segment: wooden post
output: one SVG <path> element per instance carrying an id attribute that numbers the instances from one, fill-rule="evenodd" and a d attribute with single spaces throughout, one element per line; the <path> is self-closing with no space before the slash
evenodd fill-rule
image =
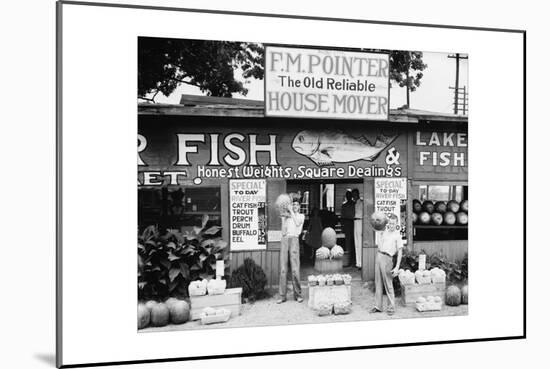
<path id="1" fill-rule="evenodd" d="M 369 221 L 370 216 L 374 211 L 374 178 L 369 178 L 364 181 L 363 192 L 364 203 L 363 228 L 362 262 L 362 277 L 363 281 L 369 281 L 374 279 L 375 255 L 376 247 L 374 239 L 374 231 Z"/>

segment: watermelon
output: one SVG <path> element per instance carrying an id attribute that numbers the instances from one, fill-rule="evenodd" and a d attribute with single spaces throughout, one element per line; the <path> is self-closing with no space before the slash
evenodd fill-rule
<path id="1" fill-rule="evenodd" d="M 461 300 L 462 304 L 468 304 L 468 285 L 464 285 L 461 289 L 461 296 L 462 296 Z"/>
<path id="2" fill-rule="evenodd" d="M 168 307 L 169 306 L 173 303 L 180 301 L 178 299 L 174 297 L 171 297 L 169 298 L 165 301 L 165 303 Z"/>
<path id="3" fill-rule="evenodd" d="M 328 259 L 330 256 L 330 250 L 326 247 L 323 246 L 316 250 L 316 258 L 321 260 L 326 259 Z"/>
<path id="4" fill-rule="evenodd" d="M 151 311 L 153 307 L 157 304 L 158 304 L 158 302 L 153 300 L 150 300 L 146 302 L 145 305 L 149 310 L 150 311 Z"/>
<path id="5" fill-rule="evenodd" d="M 275 205 L 281 217 L 282 216 L 288 217 L 289 215 L 289 207 L 292 203 L 291 197 L 288 194 L 284 193 L 278 196 L 275 202 Z"/>
<path id="6" fill-rule="evenodd" d="M 151 310 L 151 324 L 154 326 L 161 327 L 167 325 L 169 321 L 170 315 L 169 309 L 167 305 L 164 303 L 159 303 L 155 305 L 154 305 Z"/>
<path id="7" fill-rule="evenodd" d="M 177 300 L 179 301 L 174 302 L 168 306 L 170 318 L 170 321 L 175 324 L 180 324 L 184 323 L 189 320 L 190 311 L 190 307 L 187 302 L 182 300 Z"/>
<path id="8" fill-rule="evenodd" d="M 431 214 L 431 222 L 435 225 L 441 225 L 443 222 L 443 216 L 439 213 L 435 212 Z"/>
<path id="9" fill-rule="evenodd" d="M 344 251 L 342 247 L 338 245 L 335 246 L 330 250 L 331 258 L 336 259 L 342 258 L 344 255 Z"/>
<path id="10" fill-rule="evenodd" d="M 336 245 L 336 233 L 334 229 L 329 227 L 327 227 L 322 231 L 321 238 L 321 246 L 323 246 L 329 248 L 329 249 Z"/>
<path id="11" fill-rule="evenodd" d="M 142 329 L 148 326 L 150 321 L 150 313 L 149 309 L 144 305 L 146 304 L 139 303 L 138 306 L 138 329 Z"/>
<path id="12" fill-rule="evenodd" d="M 468 211 L 468 200 L 466 199 L 467 200 L 462 200 L 460 204 L 460 210 L 467 213 Z"/>
<path id="13" fill-rule="evenodd" d="M 434 205 L 432 201 L 428 200 L 427 200 L 423 202 L 422 206 L 423 210 L 429 213 L 429 214 L 433 213 L 434 209 Z"/>
<path id="14" fill-rule="evenodd" d="M 415 224 L 416 224 L 418 220 L 418 216 L 417 213 L 412 213 L 412 223 Z"/>
<path id="15" fill-rule="evenodd" d="M 447 209 L 445 202 L 441 201 L 439 201 L 435 203 L 434 207 L 434 211 L 439 213 L 444 214 L 446 211 L 446 207 Z"/>
<path id="16" fill-rule="evenodd" d="M 456 221 L 456 217 L 454 213 L 449 211 L 444 214 L 443 218 L 446 225 L 454 225 Z"/>
<path id="17" fill-rule="evenodd" d="M 457 286 L 453 285 L 447 288 L 445 297 L 446 297 L 445 301 L 447 305 L 452 306 L 456 306 L 460 305 L 462 296 L 461 291 Z"/>
<path id="18" fill-rule="evenodd" d="M 454 213 L 458 212 L 460 209 L 460 205 L 457 201 L 453 200 L 450 200 L 447 204 L 447 211 L 450 211 Z"/>
<path id="19" fill-rule="evenodd" d="M 467 213 L 461 211 L 456 214 L 457 222 L 458 224 L 463 225 L 467 225 L 468 221 L 468 217 Z"/>
<path id="20" fill-rule="evenodd" d="M 414 199 L 412 203 L 413 211 L 415 213 L 420 213 L 422 210 L 422 205 L 420 201 L 416 199 Z"/>
<path id="21" fill-rule="evenodd" d="M 425 225 L 430 223 L 431 217 L 429 213 L 425 212 L 421 212 L 418 217 L 418 222 Z"/>
<path id="22" fill-rule="evenodd" d="M 388 222 L 388 218 L 385 213 L 379 212 L 374 212 L 371 216 L 371 224 L 375 230 L 380 231 L 384 230 Z"/>

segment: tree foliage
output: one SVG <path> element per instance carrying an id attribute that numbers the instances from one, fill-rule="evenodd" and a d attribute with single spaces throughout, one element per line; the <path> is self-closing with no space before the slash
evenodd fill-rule
<path id="1" fill-rule="evenodd" d="M 159 92 L 168 97 L 181 83 L 198 87 L 203 92 L 210 96 L 231 97 L 233 93 L 240 93 L 246 95 L 248 91 L 242 82 L 235 79 L 235 71 L 240 70 L 244 78 L 263 78 L 263 68 L 264 50 L 263 45 L 254 43 L 199 40 L 174 39 L 141 37 L 139 41 L 138 52 L 138 96 L 143 98 L 148 94 L 153 93 L 155 97 Z"/>
<path id="2" fill-rule="evenodd" d="M 162 38 L 140 37 L 138 49 L 138 97 L 145 99 L 147 95 L 153 94 L 152 102 L 159 92 L 168 97 L 180 84 L 188 84 L 197 87 L 208 96 L 231 97 L 233 93 L 247 94 L 248 90 L 244 85 L 241 78 L 235 78 L 235 73 L 242 73 L 243 79 L 253 78 L 264 79 L 264 46 L 258 43 Z M 422 61 L 423 53 L 416 51 L 399 51 L 363 49 L 365 51 L 388 52 L 390 56 L 390 80 L 394 82 L 400 87 L 407 87 L 407 92 L 414 91 L 420 86 L 423 72 L 428 66 Z M 345 49 L 351 51 L 357 51 L 357 49 Z"/>
<path id="3" fill-rule="evenodd" d="M 420 86 L 423 75 L 422 71 L 424 71 L 428 66 L 422 61 L 423 53 L 416 51 L 390 51 L 390 79 L 396 82 L 399 87 L 406 87 L 411 91 L 415 91 Z"/>

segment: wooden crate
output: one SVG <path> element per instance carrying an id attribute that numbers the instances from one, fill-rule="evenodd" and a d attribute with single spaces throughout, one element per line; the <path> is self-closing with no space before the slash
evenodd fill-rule
<path id="1" fill-rule="evenodd" d="M 316 259 L 314 268 L 317 272 L 325 274 L 326 273 L 333 273 L 342 272 L 343 268 L 343 259 L 339 258 L 341 259 Z"/>
<path id="2" fill-rule="evenodd" d="M 220 308 L 225 308 L 231 311 L 231 318 L 240 315 L 241 307 L 241 302 L 242 288 L 231 288 L 225 290 L 224 294 L 214 295 L 209 295 L 190 297 L 190 306 L 191 304 L 190 317 L 191 320 L 198 320 L 202 311 L 205 307 Z"/>
<path id="3" fill-rule="evenodd" d="M 403 305 L 409 306 L 410 305 L 414 305 L 418 297 L 423 296 L 425 297 L 430 296 L 440 296 L 443 302 L 445 298 L 445 294 L 446 286 L 445 282 L 438 282 L 440 283 L 420 284 L 413 284 L 401 285 L 401 298 Z"/>
<path id="4" fill-rule="evenodd" d="M 308 301 L 308 307 L 315 309 L 317 309 L 320 304 L 328 304 L 343 303 L 347 301 L 351 301 L 351 285 L 333 285 L 331 286 L 309 286 Z"/>

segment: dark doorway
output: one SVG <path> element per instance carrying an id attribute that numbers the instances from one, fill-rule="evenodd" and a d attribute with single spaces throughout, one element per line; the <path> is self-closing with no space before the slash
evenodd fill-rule
<path id="1" fill-rule="evenodd" d="M 305 221 L 300 242 L 301 255 L 300 260 L 302 279 L 308 275 L 314 273 L 315 252 L 317 248 L 321 246 L 319 242 L 308 242 L 308 240 L 319 240 L 321 237 L 307 237 L 308 230 L 314 229 L 316 232 L 317 227 L 312 227 L 312 215 L 317 211 L 321 221 L 322 228 L 331 227 L 335 229 L 337 236 L 337 244 L 341 246 L 345 249 L 345 234 L 342 226 L 341 213 L 341 208 L 345 198 L 345 191 L 357 188 L 363 197 L 363 180 L 345 179 L 346 180 L 329 179 L 325 180 L 291 180 L 287 181 L 287 192 L 300 194 L 301 201 L 300 212 L 305 215 Z M 347 250 L 344 257 L 344 265 L 350 264 L 349 253 Z"/>

